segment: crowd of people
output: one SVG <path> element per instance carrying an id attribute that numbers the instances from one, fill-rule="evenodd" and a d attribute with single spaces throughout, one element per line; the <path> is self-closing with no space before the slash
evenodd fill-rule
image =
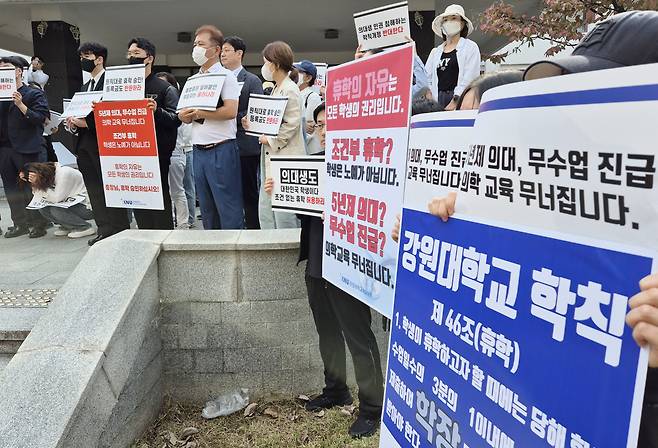
<path id="1" fill-rule="evenodd" d="M 272 229 L 301 227 L 300 261 L 307 260 L 305 274 L 309 301 L 319 338 L 320 352 L 324 364 L 325 386 L 323 392 L 305 405 L 310 411 L 353 403 L 347 386 L 345 344 L 352 354 L 359 395 L 359 416 L 348 431 L 355 437 L 374 435 L 381 417 L 384 387 L 381 357 L 371 326 L 371 313 L 369 307 L 322 278 L 323 219 L 272 211 L 270 196 L 275 185 L 270 172 L 271 155 L 323 154 L 325 149 L 325 106 L 322 93 L 313 89 L 318 74 L 315 65 L 306 60 L 294 65 L 293 49 L 283 41 L 270 42 L 262 51 L 263 65 L 260 72 L 265 83 L 241 66 L 247 47 L 239 36 L 224 37 L 217 27 L 205 24 L 196 30 L 192 57 L 202 73 L 221 73 L 226 75 L 216 110 L 185 109 L 176 114 L 180 85 L 170 73 L 153 73 L 157 50 L 151 41 L 140 37 L 129 41 L 127 55 L 130 64 L 146 64 L 146 95 L 154 114 L 165 210 L 129 210 L 106 206 L 98 150 L 93 112 L 83 118 L 68 118 L 65 127 L 77 137 L 74 149 L 78 170 L 48 160 L 47 143 L 42 134 L 50 113 L 43 89 L 47 81 L 40 58 L 34 58 L 28 74 L 38 86 L 25 85 L 23 71 L 30 65 L 20 57 L 0 58 L 0 67 L 14 67 L 19 87 L 11 103 L 0 103 L 0 168 L 13 224 L 4 237 L 43 236 L 50 221 L 59 226 L 54 235 L 76 238 L 95 234 L 91 219 L 96 223 L 97 235 L 89 241 L 90 245 L 130 227 L 131 213 L 140 229 L 186 229 L 195 226 L 197 198 L 204 229 Z M 480 52 L 477 44 L 468 38 L 474 27 L 461 6 L 451 5 L 433 21 L 432 29 L 444 42 L 432 51 L 425 63 L 417 55 L 414 60 L 413 113 L 479 109 L 483 93 L 494 87 L 534 79 L 609 68 L 658 62 L 658 11 L 620 13 L 596 27 L 570 55 L 562 60 L 540 61 L 523 71 L 500 72 L 480 75 Z M 641 281 L 640 291 L 631 301 L 627 319 L 637 343 L 651 347 L 650 367 L 658 367 L 658 273 Z M 288 98 L 280 130 L 276 137 L 253 137 L 246 134 L 250 127 L 246 116 L 249 94 L 271 94 Z M 648 377 L 639 447 L 658 447 L 658 374 L 651 368 Z M 102 90 L 108 51 L 102 44 L 87 42 L 78 48 L 82 68 L 91 77 L 82 87 L 81 92 Z M 428 211 L 446 222 L 458 206 L 456 193 L 432 200 Z M 25 209 L 34 196 L 55 203 L 81 195 L 89 198 L 67 208 L 48 206 L 37 211 Z M 355 59 L 371 56 L 383 50 L 356 51 Z M 399 238 L 399 222 L 392 234 L 394 241 Z"/>

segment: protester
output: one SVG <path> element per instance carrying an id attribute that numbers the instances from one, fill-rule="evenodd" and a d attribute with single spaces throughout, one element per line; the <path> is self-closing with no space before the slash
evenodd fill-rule
<path id="1" fill-rule="evenodd" d="M 301 126 L 302 118 L 299 87 L 289 79 L 288 74 L 292 69 L 294 57 L 292 50 L 287 43 L 280 41 L 268 43 L 262 52 L 264 64 L 261 69 L 261 73 L 264 79 L 276 83 L 272 96 L 287 97 L 288 100 L 278 134 L 275 138 L 262 136 L 258 139 L 263 146 L 261 156 L 261 181 L 270 176 L 270 155 L 305 155 L 305 150 Z M 278 212 L 273 212 L 270 197 L 261 186 L 259 209 L 259 218 L 262 229 L 294 228 L 299 226 L 298 221 L 293 214 Z M 244 127 L 248 130 L 248 122 L 245 116 L 242 121 Z"/>
<path id="2" fill-rule="evenodd" d="M 44 63 L 42 59 L 38 56 L 33 56 L 31 59 L 31 63 L 26 73 L 25 82 L 29 84 L 33 82 L 39 85 L 42 90 L 44 89 L 49 79 L 49 75 L 43 71 Z"/>
<path id="3" fill-rule="evenodd" d="M 239 150 L 236 142 L 237 128 L 236 121 L 240 91 L 237 79 L 233 73 L 220 64 L 220 54 L 224 39 L 220 30 L 211 25 L 205 25 L 196 30 L 192 57 L 196 64 L 200 66 L 200 73 L 222 73 L 226 75 L 217 109 L 213 111 L 207 111 L 196 109 L 184 109 L 178 114 L 183 123 L 192 123 L 192 140 L 194 147 L 194 174 L 204 229 L 242 229 L 244 225 L 241 172 Z"/>
<path id="4" fill-rule="evenodd" d="M 412 111 L 411 116 L 425 113 L 438 112 L 442 111 L 440 105 L 434 100 L 423 97 L 417 99 L 412 102 Z"/>
<path id="5" fill-rule="evenodd" d="M 189 229 L 189 210 L 186 192 L 184 186 L 184 178 L 186 166 L 186 160 L 185 149 L 192 150 L 191 137 L 191 124 L 182 124 L 177 130 L 177 138 L 175 148 L 170 159 L 169 174 L 169 190 L 172 202 L 175 224 L 177 229 Z M 165 72 L 160 72 L 155 76 L 167 82 L 180 93 L 180 88 L 177 80 L 171 73 Z"/>
<path id="6" fill-rule="evenodd" d="M 77 135 L 74 151 L 77 158 L 77 165 L 82 174 L 91 205 L 97 228 L 97 236 L 88 241 L 90 246 L 97 242 L 129 228 L 130 224 L 126 209 L 110 207 L 106 205 L 100 161 L 93 112 L 82 118 L 66 118 L 66 126 Z M 90 73 L 90 80 L 82 86 L 80 92 L 102 91 L 104 86 L 105 68 L 108 52 L 107 48 L 98 43 L 92 42 L 82 43 L 78 50 L 83 71 Z"/>
<path id="7" fill-rule="evenodd" d="M 320 95 L 313 89 L 317 78 L 317 69 L 313 63 L 307 60 L 303 60 L 294 66 L 299 74 L 298 84 L 300 91 L 300 95 L 302 107 L 302 115 L 304 119 L 302 123 L 307 154 L 316 154 L 322 150 L 317 135 L 314 131 L 314 127 L 313 114 L 315 110 L 322 102 Z"/>
<path id="8" fill-rule="evenodd" d="M 14 68 L 18 89 L 13 94 L 13 101 L 0 101 L 0 173 L 14 226 L 4 234 L 5 238 L 12 238 L 27 234 L 32 238 L 39 238 L 46 234 L 46 221 L 38 212 L 25 210 L 32 198 L 31 190 L 19 188 L 18 181 L 20 171 L 27 162 L 46 162 L 46 149 L 43 137 L 44 125 L 50 114 L 47 100 L 43 91 L 23 85 L 23 72 L 29 64 L 26 60 L 19 56 L 0 57 L 0 68 Z"/>
<path id="9" fill-rule="evenodd" d="M 480 65 L 481 57 L 478 45 L 467 37 L 474 29 L 472 22 L 466 17 L 463 7 L 459 5 L 449 5 L 443 13 L 435 18 L 432 24 L 432 28 L 435 34 L 443 39 L 444 43 L 432 50 L 424 66 L 427 80 L 434 99 L 446 110 L 454 110 L 457 102 L 467 85 L 480 74 Z M 417 79 L 417 85 L 422 86 L 423 79 Z M 419 57 L 415 55 L 415 64 L 419 63 Z"/>
<path id="10" fill-rule="evenodd" d="M 508 84 L 519 82 L 523 81 L 523 72 L 518 70 L 514 71 L 509 70 L 484 74 L 472 81 L 469 85 L 463 92 L 456 105 L 456 110 L 478 110 L 480 106 L 481 100 L 484 93 L 492 88 Z"/>
<path id="11" fill-rule="evenodd" d="M 130 64 L 146 64 L 145 94 L 148 100 L 148 107 L 154 111 L 154 116 L 158 155 L 164 205 L 164 210 L 137 209 L 133 211 L 139 229 L 165 230 L 173 229 L 173 212 L 168 180 L 169 174 L 170 159 L 176 145 L 177 135 L 177 130 L 181 123 L 176 112 L 179 96 L 178 90 L 166 81 L 157 77 L 153 70 L 156 54 L 156 49 L 152 42 L 144 38 L 138 37 L 130 40 L 127 55 Z"/>
<path id="12" fill-rule="evenodd" d="M 305 275 L 309 302 L 319 338 L 319 348 L 324 367 L 325 385 L 321 394 L 307 402 L 305 407 L 309 411 L 313 411 L 351 404 L 353 400 L 346 382 L 346 359 L 345 346 L 346 342 L 352 357 L 358 390 L 359 404 L 359 415 L 348 431 L 355 438 L 372 436 L 376 431 L 381 417 L 384 389 L 384 381 L 379 350 L 371 325 L 371 312 L 370 307 L 322 278 L 322 264 L 324 240 L 323 235 L 323 220 L 316 217 L 300 216 L 301 221 L 300 250 L 299 262 L 307 260 Z M 325 106 L 323 102 L 314 112 L 314 119 L 321 147 L 325 149 Z M 267 193 L 271 194 L 274 184 L 272 179 L 268 178 L 265 186 Z"/>
<path id="13" fill-rule="evenodd" d="M 245 229 L 260 229 L 258 214 L 259 198 L 259 173 L 261 148 L 257 137 L 247 135 L 241 121 L 247 114 L 250 94 L 263 94 L 262 84 L 258 77 L 244 69 L 242 63 L 246 49 L 246 45 L 240 37 L 230 36 L 225 39 L 222 48 L 221 61 L 224 67 L 233 72 L 237 79 L 238 83 L 243 83 L 240 94 L 236 121 L 237 125 L 237 143 L 240 153 L 240 161 L 245 225 Z"/>
<path id="14" fill-rule="evenodd" d="M 60 204 L 60 206 L 53 205 L 38 209 L 44 218 L 61 226 L 54 232 L 54 236 L 67 236 L 71 238 L 80 238 L 93 235 L 96 231 L 88 221 L 93 218 L 92 212 L 87 206 L 86 192 L 82 175 L 78 170 L 70 167 L 62 166 L 58 163 L 49 162 L 45 163 L 27 163 L 20 176 L 24 188 L 31 188 L 34 194 L 35 199 L 44 200 L 54 204 Z M 69 207 L 62 207 L 61 204 L 66 204 L 67 199 L 83 196 L 84 200 Z"/>

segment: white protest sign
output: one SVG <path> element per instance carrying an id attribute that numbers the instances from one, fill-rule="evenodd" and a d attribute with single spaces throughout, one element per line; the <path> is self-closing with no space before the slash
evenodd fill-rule
<path id="1" fill-rule="evenodd" d="M 106 67 L 103 90 L 103 101 L 111 101 L 136 100 L 145 98 L 145 64 L 134 64 L 128 65 L 110 67 Z"/>
<path id="2" fill-rule="evenodd" d="M 467 111 L 440 112 L 415 115 L 411 119 L 409 142 L 409 149 L 407 155 L 407 175 L 404 198 L 405 207 L 421 211 L 427 211 L 427 203 L 426 196 L 430 190 L 433 197 L 440 197 L 459 190 L 462 174 L 466 161 L 477 111 Z"/>
<path id="3" fill-rule="evenodd" d="M 326 81 L 328 68 L 328 64 L 324 63 L 313 63 L 317 71 L 317 77 L 315 83 L 313 87 L 315 91 L 319 93 L 321 88 L 326 86 Z"/>
<path id="4" fill-rule="evenodd" d="M 411 36 L 409 21 L 408 2 L 404 1 L 354 14 L 355 27 L 357 32 L 357 39 L 362 51 L 365 51 L 376 48 L 387 48 L 407 43 L 406 38 Z"/>
<path id="5" fill-rule="evenodd" d="M 36 210 L 51 206 L 52 207 L 65 208 L 69 208 L 77 204 L 82 203 L 86 201 L 86 196 L 82 194 L 77 195 L 68 197 L 62 201 L 56 203 L 48 201 L 44 198 L 36 194 L 35 194 L 32 200 L 25 209 L 32 210 Z"/>
<path id="6" fill-rule="evenodd" d="M 264 135 L 270 137 L 276 137 L 280 127 L 288 100 L 286 97 L 274 97 L 266 95 L 251 94 L 248 107 L 248 126 L 247 135 L 256 136 Z"/>
<path id="7" fill-rule="evenodd" d="M 71 102 L 71 98 L 64 98 L 62 101 L 62 109 L 63 113 L 65 112 L 67 108 L 70 104 Z"/>
<path id="8" fill-rule="evenodd" d="M 271 156 L 271 171 L 274 182 L 274 188 L 272 194 L 272 209 L 276 211 L 322 217 L 324 209 L 324 173 L 326 169 L 324 156 Z"/>
<path id="9" fill-rule="evenodd" d="M 226 78 L 226 74 L 220 73 L 207 73 L 191 76 L 186 82 L 181 93 L 177 107 L 177 112 L 186 109 L 196 109 L 213 111 L 217 109 L 217 105 L 219 101 L 223 85 Z"/>
<path id="10" fill-rule="evenodd" d="M 67 107 L 65 101 L 64 103 L 65 109 L 61 117 L 66 118 L 70 117 L 77 118 L 84 118 L 92 112 L 92 104 L 95 102 L 100 102 L 103 97 L 103 91 L 93 91 L 91 92 L 76 92 Z"/>
<path id="11" fill-rule="evenodd" d="M 0 101 L 12 101 L 12 97 L 13 93 L 17 90 L 16 81 L 16 73 L 15 68 L 11 67 L 7 68 L 0 68 Z"/>
<path id="12" fill-rule="evenodd" d="M 43 135 L 45 136 L 49 136 L 53 134 L 54 130 L 58 128 L 60 124 L 63 120 L 61 114 L 51 110 L 49 119 L 45 125 Z"/>

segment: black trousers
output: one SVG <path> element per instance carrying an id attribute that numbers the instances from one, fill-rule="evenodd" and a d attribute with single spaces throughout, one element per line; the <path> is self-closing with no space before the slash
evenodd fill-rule
<path id="1" fill-rule="evenodd" d="M 643 407 L 639 433 L 638 448 L 658 448 L 658 404 L 650 403 L 645 403 Z"/>
<path id="2" fill-rule="evenodd" d="M 100 160 L 98 153 L 95 149 L 80 147 L 77 153 L 77 161 L 78 167 L 82 174 L 92 208 L 94 218 L 98 228 L 98 234 L 104 236 L 110 236 L 130 228 L 127 210 L 123 208 L 106 207 Z"/>
<path id="3" fill-rule="evenodd" d="M 245 229 L 260 229 L 259 216 L 258 210 L 259 206 L 259 185 L 260 156 L 240 156 L 241 165 L 242 187 L 245 221 Z"/>
<path id="4" fill-rule="evenodd" d="M 19 186 L 19 173 L 26 163 L 46 161 L 46 152 L 44 147 L 42 151 L 37 153 L 23 154 L 10 147 L 2 147 L 0 150 L 0 175 L 2 179 L 6 196 L 8 201 L 14 226 L 19 227 L 23 227 L 27 226 L 39 228 L 45 228 L 47 221 L 37 210 L 26 210 L 27 205 L 29 204 L 33 197 L 31 189 L 28 185 Z"/>
<path id="5" fill-rule="evenodd" d="M 164 155 L 159 158 L 159 164 L 164 205 L 164 210 L 133 209 L 133 213 L 139 229 L 158 230 L 172 230 L 174 227 L 173 212 L 168 180 L 170 161 L 170 155 Z"/>
<path id="6" fill-rule="evenodd" d="M 328 397 L 339 399 L 349 396 L 349 391 L 346 382 L 346 362 L 345 343 L 352 356 L 358 390 L 360 414 L 370 419 L 379 419 L 382 411 L 384 388 L 379 348 L 371 328 L 371 312 L 368 306 L 323 279 L 305 275 L 309 301 L 319 337 L 319 347 L 324 366 L 325 386 L 322 392 Z"/>

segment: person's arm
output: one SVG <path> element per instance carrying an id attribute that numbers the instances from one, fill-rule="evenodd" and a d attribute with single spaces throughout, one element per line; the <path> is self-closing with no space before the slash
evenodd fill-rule
<path id="1" fill-rule="evenodd" d="M 419 56 L 414 52 L 414 57 L 413 74 L 415 78 L 415 82 L 412 88 L 412 94 L 414 95 L 424 87 L 429 87 L 429 80 L 425 68 L 425 66 Z"/>
<path id="2" fill-rule="evenodd" d="M 295 91 L 292 90 L 287 92 L 288 101 L 284 113 L 282 123 L 280 127 L 279 132 L 276 137 L 267 137 L 268 143 L 272 151 L 277 152 L 286 147 L 292 138 L 299 132 L 301 132 L 301 123 L 302 117 L 299 96 Z"/>
<path id="3" fill-rule="evenodd" d="M 640 292 L 634 296 L 629 301 L 630 311 L 626 317 L 626 322 L 633 330 L 632 336 L 640 346 L 649 348 L 649 366 L 654 368 L 658 366 L 658 274 L 653 274 L 646 277 L 640 281 Z"/>
<path id="4" fill-rule="evenodd" d="M 464 65 L 460 65 L 459 70 L 458 83 L 454 90 L 455 95 L 460 96 L 469 84 L 480 75 L 480 71 L 481 57 L 479 48 L 475 42 L 469 40 L 469 45 L 464 47 L 465 52 Z"/>
<path id="5" fill-rule="evenodd" d="M 164 96 L 163 104 L 158 104 L 154 112 L 154 119 L 156 124 L 170 128 L 177 128 L 180 126 L 181 122 L 176 111 L 179 97 L 178 92 L 174 87 L 171 86 L 166 89 Z"/>
<path id="6" fill-rule="evenodd" d="M 27 120 L 34 125 L 37 126 L 45 125 L 46 120 L 50 118 L 50 113 L 48 103 L 45 94 L 40 90 L 32 88 L 24 98 L 21 93 L 17 91 L 14 94 L 14 103 L 24 115 Z"/>

